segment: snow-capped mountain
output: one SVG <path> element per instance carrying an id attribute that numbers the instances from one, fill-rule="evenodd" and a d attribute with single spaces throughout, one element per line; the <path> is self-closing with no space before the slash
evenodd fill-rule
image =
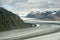
<path id="1" fill-rule="evenodd" d="M 39 19 L 42 20 L 60 20 L 60 10 L 57 11 L 53 10 L 51 11 L 50 9 L 49 11 L 45 11 L 41 12 L 39 11 L 33 12 L 35 11 L 30 12 L 26 17 Z"/>
<path id="2" fill-rule="evenodd" d="M 33 11 L 29 13 L 26 17 L 32 18 L 36 18 L 38 15 L 39 14 L 41 13 L 38 11 L 35 12 Z"/>

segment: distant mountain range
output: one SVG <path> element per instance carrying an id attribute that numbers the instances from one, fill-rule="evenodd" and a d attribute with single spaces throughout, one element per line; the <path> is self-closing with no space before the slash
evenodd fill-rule
<path id="1" fill-rule="evenodd" d="M 53 10 L 53 11 L 48 10 L 50 11 L 45 11 L 41 12 L 37 11 L 35 12 L 33 11 L 29 13 L 26 17 L 39 19 L 42 20 L 53 21 L 60 21 L 60 10 L 56 11 Z"/>

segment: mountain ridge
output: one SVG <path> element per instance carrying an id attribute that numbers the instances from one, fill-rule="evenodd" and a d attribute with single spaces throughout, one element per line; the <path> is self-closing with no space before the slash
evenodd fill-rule
<path id="1" fill-rule="evenodd" d="M 59 21 L 60 19 L 60 10 L 56 11 L 53 11 L 49 10 L 50 11 L 45 11 L 41 12 L 37 11 L 39 12 L 36 11 L 34 15 L 34 12 L 30 12 L 26 17 L 34 18 L 42 20 L 51 21 Z M 33 15 L 32 16 L 32 14 L 33 14 Z"/>
<path id="2" fill-rule="evenodd" d="M 24 22 L 20 17 L 13 13 L 1 7 L 0 8 L 0 31 L 6 31 L 16 29 L 22 28 L 26 28 L 30 27 L 30 26 L 24 23 Z"/>

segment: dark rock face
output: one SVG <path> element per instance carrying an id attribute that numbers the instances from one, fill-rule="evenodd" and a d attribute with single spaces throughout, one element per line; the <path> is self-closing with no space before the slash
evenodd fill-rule
<path id="1" fill-rule="evenodd" d="M 25 23 L 27 26 L 27 24 L 31 26 L 29 27 L 36 27 L 38 25 L 31 23 Z"/>
<path id="2" fill-rule="evenodd" d="M 53 17 L 51 16 L 53 12 L 51 11 L 44 11 L 46 12 L 42 12 L 40 17 L 38 17 L 39 19 L 43 20 L 50 19 L 48 20 L 53 20 Z"/>
<path id="3" fill-rule="evenodd" d="M 58 11 L 57 11 L 55 15 L 59 17 L 60 17 L 60 10 Z"/>
<path id="4" fill-rule="evenodd" d="M 0 7 L 0 31 L 10 30 L 20 28 L 24 28 L 28 26 L 26 25 L 25 24 L 23 21 L 24 20 L 20 20 L 22 19 L 18 16 L 9 11 L 8 11 L 5 9 Z"/>

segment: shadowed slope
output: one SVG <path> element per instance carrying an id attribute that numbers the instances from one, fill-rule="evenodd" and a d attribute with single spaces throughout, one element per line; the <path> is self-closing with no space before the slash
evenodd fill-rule
<path id="1" fill-rule="evenodd" d="M 3 8 L 0 7 L 0 31 L 8 30 L 20 28 L 26 28 L 28 26 L 26 25 L 25 24 L 21 19 L 20 17 L 7 10 Z"/>

